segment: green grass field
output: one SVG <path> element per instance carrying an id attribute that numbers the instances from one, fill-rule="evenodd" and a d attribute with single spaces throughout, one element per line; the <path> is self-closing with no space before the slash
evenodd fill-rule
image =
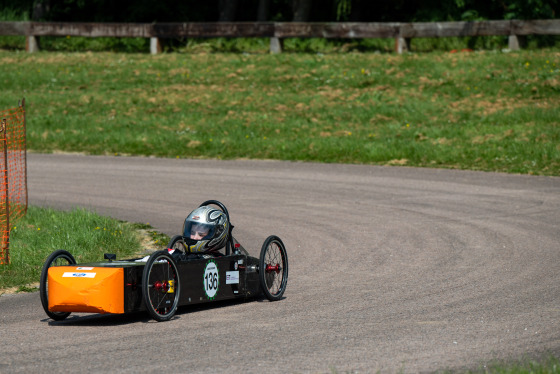
<path id="1" fill-rule="evenodd" d="M 313 54 L 171 53 L 159 55 L 116 53 L 36 53 L 0 51 L 0 108 L 14 107 L 23 96 L 27 99 L 28 150 L 40 152 L 60 151 L 120 155 L 152 155 L 160 157 L 232 159 L 239 158 L 271 159 L 452 168 L 560 176 L 560 52 L 556 50 L 532 50 L 517 52 L 474 52 L 410 54 L 354 53 Z"/>
<path id="2" fill-rule="evenodd" d="M 27 215 L 15 223 L 10 233 L 10 244 L 9 251 L 11 260 L 9 265 L 0 265 L 0 294 L 8 288 L 16 287 L 23 291 L 36 289 L 29 286 L 38 282 L 43 264 L 48 255 L 58 249 L 65 249 L 71 252 L 78 263 L 103 260 L 104 253 L 116 253 L 118 258 L 129 258 L 144 251 L 142 238 L 139 234 L 139 229 L 143 231 L 152 245 L 164 247 L 167 243 L 168 238 L 164 235 L 155 233 L 148 224 L 133 224 L 98 215 L 92 212 L 80 209 L 69 212 L 62 212 L 47 208 L 29 207 Z"/>

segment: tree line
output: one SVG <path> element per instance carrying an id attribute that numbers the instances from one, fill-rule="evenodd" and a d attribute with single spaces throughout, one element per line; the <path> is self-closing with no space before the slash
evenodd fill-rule
<path id="1" fill-rule="evenodd" d="M 0 0 L 0 9 L 8 9 L 33 21 L 74 22 L 267 22 L 416 22 L 461 21 L 517 19 L 547 19 L 556 18 L 560 12 L 560 0 L 207 0 L 203 1 L 187 0 L 22 0 L 15 2 L 11 0 Z"/>

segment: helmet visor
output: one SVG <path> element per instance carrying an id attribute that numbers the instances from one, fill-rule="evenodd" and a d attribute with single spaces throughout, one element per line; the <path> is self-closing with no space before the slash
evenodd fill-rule
<path id="1" fill-rule="evenodd" d="M 183 236 L 186 239 L 190 239 L 195 241 L 208 240 L 212 238 L 214 234 L 215 229 L 215 225 L 206 224 L 198 222 L 186 221 L 184 229 Z"/>

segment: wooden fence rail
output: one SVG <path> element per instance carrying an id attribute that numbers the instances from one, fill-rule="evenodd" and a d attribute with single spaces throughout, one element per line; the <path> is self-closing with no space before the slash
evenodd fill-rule
<path id="1" fill-rule="evenodd" d="M 271 38 L 270 49 L 274 54 L 282 51 L 282 40 L 286 38 L 395 38 L 395 50 L 399 53 L 410 49 L 410 39 L 416 38 L 462 37 L 483 36 L 509 36 L 509 49 L 519 49 L 522 38 L 527 35 L 560 35 L 560 18 L 549 20 L 514 20 L 459 22 L 401 23 L 155 23 L 151 24 L 129 23 L 78 23 L 36 22 L 0 22 L 0 35 L 18 35 L 27 37 L 26 49 L 31 53 L 39 49 L 35 37 L 46 36 L 118 37 L 139 37 L 151 39 L 151 53 L 161 53 L 159 38 L 173 38 L 258 37 Z"/>

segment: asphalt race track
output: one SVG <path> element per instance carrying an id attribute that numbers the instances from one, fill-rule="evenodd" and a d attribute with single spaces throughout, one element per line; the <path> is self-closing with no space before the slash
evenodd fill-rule
<path id="1" fill-rule="evenodd" d="M 284 300 L 273 302 L 262 300 L 180 309 L 173 321 L 156 323 L 143 313 L 128 315 L 71 315 L 67 321 L 54 322 L 46 317 L 37 293 L 0 296 L 0 373 L 116 372 L 255 373 L 429 372 L 448 369 L 478 368 L 494 360 L 560 355 L 560 178 L 524 176 L 465 171 L 266 161 L 228 161 L 30 154 L 28 159 L 30 204 L 66 209 L 82 206 L 119 219 L 148 223 L 169 235 L 178 234 L 187 213 L 208 198 L 223 201 L 230 213 L 236 237 L 257 257 L 263 241 L 270 234 L 280 235 L 288 249 L 290 273 Z"/>

